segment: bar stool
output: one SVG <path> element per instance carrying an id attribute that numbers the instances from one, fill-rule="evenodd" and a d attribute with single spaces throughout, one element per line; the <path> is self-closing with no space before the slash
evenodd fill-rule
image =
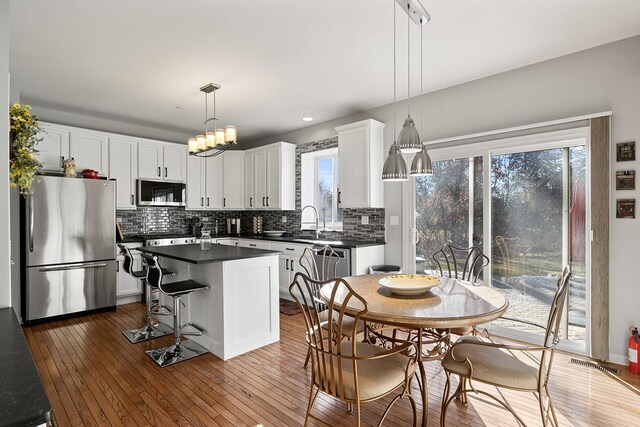
<path id="1" fill-rule="evenodd" d="M 124 257 L 123 269 L 135 279 L 144 281 L 146 304 L 146 323 L 144 327 L 122 331 L 126 338 L 132 343 L 137 343 L 171 334 L 173 331 L 171 327 L 161 322 L 153 324 L 152 314 L 161 315 L 167 315 L 172 313 L 168 307 L 162 306 L 153 307 L 151 294 L 152 288 L 145 279 L 146 271 L 133 271 L 133 257 L 129 248 L 122 244 L 118 244 L 121 253 Z M 175 275 L 175 274 L 166 270 L 165 274 Z"/>
<path id="2" fill-rule="evenodd" d="M 147 282 L 152 286 L 157 286 L 162 293 L 173 298 L 173 322 L 174 342 L 172 345 L 145 351 L 160 367 L 168 366 L 200 355 L 208 352 L 208 350 L 199 344 L 192 340 L 188 339 L 181 341 L 181 336 L 199 336 L 205 333 L 203 329 L 192 323 L 187 323 L 181 327 L 180 322 L 180 297 L 196 291 L 209 290 L 209 286 L 201 284 L 192 280 L 186 280 L 163 284 L 163 273 L 156 256 L 142 253 L 142 257 L 147 267 Z M 188 327 L 196 331 L 187 331 Z"/>

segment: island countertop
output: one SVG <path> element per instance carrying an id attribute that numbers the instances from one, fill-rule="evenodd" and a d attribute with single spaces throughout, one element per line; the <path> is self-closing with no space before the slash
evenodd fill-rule
<path id="1" fill-rule="evenodd" d="M 142 252 L 186 262 L 194 264 L 203 264 L 268 256 L 282 253 L 278 251 L 213 244 L 210 249 L 202 251 L 199 244 L 191 244 L 189 245 L 159 246 L 151 247 L 142 247 L 136 249 Z"/>

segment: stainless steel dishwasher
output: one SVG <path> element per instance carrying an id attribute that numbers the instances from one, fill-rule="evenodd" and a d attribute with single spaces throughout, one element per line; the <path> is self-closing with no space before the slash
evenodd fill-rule
<path id="1" fill-rule="evenodd" d="M 351 264 L 350 249 L 346 248 L 330 247 L 340 259 L 337 263 L 336 268 L 336 277 L 345 277 L 351 275 Z M 323 252 L 324 246 L 313 246 L 314 258 L 316 265 L 321 266 L 323 261 Z"/>

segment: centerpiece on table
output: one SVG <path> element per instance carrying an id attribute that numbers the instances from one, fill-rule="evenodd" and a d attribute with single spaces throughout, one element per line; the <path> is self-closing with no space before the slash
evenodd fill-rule
<path id="1" fill-rule="evenodd" d="M 18 187 L 21 194 L 26 195 L 32 194 L 33 190 L 32 185 L 38 172 L 40 172 L 42 165 L 35 156 L 36 151 L 35 147 L 41 139 L 37 136 L 41 129 L 37 117 L 31 113 L 31 107 L 28 105 L 23 105 L 15 103 L 9 107 L 10 125 L 10 183 L 11 187 Z"/>

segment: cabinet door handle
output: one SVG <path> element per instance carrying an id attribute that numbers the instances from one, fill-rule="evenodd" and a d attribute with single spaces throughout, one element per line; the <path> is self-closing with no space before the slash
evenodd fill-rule
<path id="1" fill-rule="evenodd" d="M 208 208 L 209 205 L 210 207 L 210 198 L 208 197 L 206 198 L 207 202 L 206 204 Z"/>
<path id="2" fill-rule="evenodd" d="M 226 198 L 223 198 L 223 207 L 226 207 Z"/>
<path id="3" fill-rule="evenodd" d="M 158 167 L 158 177 L 161 177 L 161 167 Z"/>
<path id="4" fill-rule="evenodd" d="M 289 270 L 289 259 L 286 259 L 286 265 L 285 269 L 288 270 Z"/>
<path id="5" fill-rule="evenodd" d="M 116 261 L 116 272 L 119 272 L 120 271 L 119 264 L 120 266 L 119 262 L 121 261 Z"/>
<path id="6" fill-rule="evenodd" d="M 168 169 L 167 167 L 163 168 L 165 169 L 165 176 L 164 174 L 165 178 L 168 176 Z"/>
<path id="7" fill-rule="evenodd" d="M 131 198 L 131 205 L 134 205 L 135 203 L 134 196 L 132 193 Z"/>
<path id="8" fill-rule="evenodd" d="M 258 246 L 255 244 L 249 244 L 249 246 L 254 247 Z"/>
<path id="9" fill-rule="evenodd" d="M 262 200 L 262 206 L 265 206 L 265 197 L 263 197 Z"/>
<path id="10" fill-rule="evenodd" d="M 64 160 L 65 160 L 64 156 L 61 156 L 61 162 L 60 167 L 63 168 L 64 168 Z"/>
<path id="11" fill-rule="evenodd" d="M 292 248 L 284 248 L 289 251 L 293 251 L 296 249 Z"/>
<path id="12" fill-rule="evenodd" d="M 266 205 L 268 208 L 269 204 L 269 198 L 267 195 L 266 200 Z"/>
<path id="13" fill-rule="evenodd" d="M 250 198 L 250 207 L 252 207 L 252 202 L 253 198 L 251 196 Z"/>
<path id="14" fill-rule="evenodd" d="M 204 204 L 204 199 L 205 198 L 201 197 L 201 205 L 203 208 Z"/>

